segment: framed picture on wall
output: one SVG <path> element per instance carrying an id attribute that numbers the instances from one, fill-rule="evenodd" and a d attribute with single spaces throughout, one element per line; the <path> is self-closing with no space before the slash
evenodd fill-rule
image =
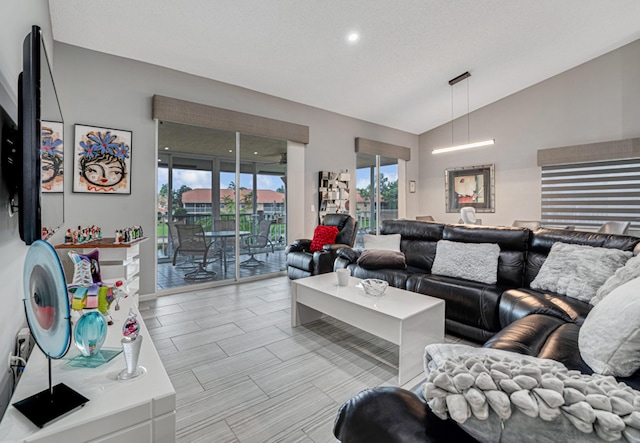
<path id="1" fill-rule="evenodd" d="M 462 207 L 470 206 L 475 208 L 476 212 L 495 212 L 495 183 L 494 165 L 485 165 L 445 169 L 445 190 L 446 212 L 451 213 L 459 212 Z"/>
<path id="2" fill-rule="evenodd" d="M 42 120 L 41 125 L 41 141 L 42 141 L 40 153 L 41 167 L 41 192 L 46 193 L 62 193 L 64 190 L 64 146 L 63 123 L 50 121 Z"/>
<path id="3" fill-rule="evenodd" d="M 75 128 L 73 192 L 100 194 L 131 194 L 131 169 L 132 131 L 114 129 L 76 124 Z"/>

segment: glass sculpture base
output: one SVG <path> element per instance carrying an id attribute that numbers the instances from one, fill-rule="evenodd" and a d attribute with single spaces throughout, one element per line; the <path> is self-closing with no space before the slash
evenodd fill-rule
<path id="1" fill-rule="evenodd" d="M 53 387 L 52 392 L 48 389 L 13 404 L 13 406 L 37 426 L 41 428 L 46 424 L 60 418 L 65 415 L 84 405 L 89 399 L 61 383 Z"/>
<path id="2" fill-rule="evenodd" d="M 67 365 L 75 367 L 96 368 L 110 361 L 122 352 L 122 349 L 112 348 L 102 348 L 95 354 L 91 356 L 84 356 L 79 351 L 74 355 L 70 357 L 65 357 L 62 359 L 67 360 Z"/>
<path id="3" fill-rule="evenodd" d="M 138 377 L 143 375 L 147 372 L 146 368 L 142 366 L 138 366 L 133 372 L 130 372 L 126 369 L 123 370 L 118 374 L 117 379 L 120 380 L 130 380 Z"/>

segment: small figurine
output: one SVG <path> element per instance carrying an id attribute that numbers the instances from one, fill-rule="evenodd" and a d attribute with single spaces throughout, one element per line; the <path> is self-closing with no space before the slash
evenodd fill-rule
<path id="1" fill-rule="evenodd" d="M 132 308 L 131 308 L 123 326 L 123 336 L 128 339 L 132 341 L 138 337 L 140 328 L 138 323 L 137 316 L 134 312 Z"/>
<path id="2" fill-rule="evenodd" d="M 115 310 L 119 310 L 120 309 L 119 304 L 119 299 L 128 297 L 128 291 L 124 284 L 121 280 L 117 280 L 115 284 L 112 289 L 112 296 L 116 303 Z"/>

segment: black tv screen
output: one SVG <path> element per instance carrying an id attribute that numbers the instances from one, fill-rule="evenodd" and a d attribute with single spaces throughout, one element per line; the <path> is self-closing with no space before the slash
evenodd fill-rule
<path id="1" fill-rule="evenodd" d="M 21 135 L 22 170 L 18 192 L 19 208 L 19 229 L 21 239 L 28 245 L 41 238 L 40 183 L 40 124 L 41 120 L 40 111 L 40 66 L 41 62 L 40 51 L 40 28 L 34 27 L 29 35 L 25 38 L 23 46 L 23 71 L 19 78 L 18 88 L 19 92 L 19 128 Z"/>
<path id="2" fill-rule="evenodd" d="M 21 149 L 21 164 L 18 194 L 19 206 L 19 229 L 22 240 L 28 245 L 43 237 L 43 225 L 48 233 L 62 225 L 64 211 L 63 192 L 42 194 L 41 152 L 43 139 L 43 121 L 63 123 L 62 116 L 54 84 L 49 61 L 39 27 L 33 26 L 31 31 L 24 40 L 23 49 L 23 71 L 19 79 L 19 91 L 18 108 Z M 62 164 L 57 173 L 62 176 Z"/>

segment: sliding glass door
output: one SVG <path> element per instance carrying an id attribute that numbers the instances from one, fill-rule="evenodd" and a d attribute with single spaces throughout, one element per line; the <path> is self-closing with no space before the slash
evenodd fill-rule
<path id="1" fill-rule="evenodd" d="M 284 203 L 286 199 L 286 141 L 274 140 L 242 134 L 163 122 L 158 130 L 158 290 L 170 289 L 194 283 L 189 276 L 195 266 L 204 265 L 207 279 L 195 281 L 235 281 L 239 279 L 276 273 L 285 268 L 284 255 L 286 232 L 286 216 Z M 209 257 L 187 257 L 175 232 L 182 224 L 202 226 L 202 235 L 206 245 L 210 245 Z"/>
<path id="2" fill-rule="evenodd" d="M 384 220 L 398 219 L 398 159 L 358 152 L 356 178 L 357 200 L 356 215 L 358 222 L 359 231 L 356 243 L 362 247 L 362 234 L 369 233 L 375 234 L 379 233 L 380 223 Z"/>

